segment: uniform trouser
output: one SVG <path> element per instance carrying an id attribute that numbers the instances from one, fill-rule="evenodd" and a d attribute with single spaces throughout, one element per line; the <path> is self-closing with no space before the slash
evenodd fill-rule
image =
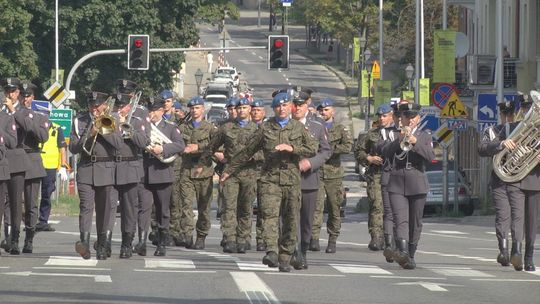
<path id="1" fill-rule="evenodd" d="M 330 237 L 339 237 L 341 226 L 340 208 L 343 198 L 343 193 L 342 178 L 337 178 L 335 179 L 322 179 L 320 180 L 316 206 L 314 214 L 311 239 L 319 240 L 324 215 L 323 215 L 325 203 L 326 203 L 328 212 L 327 225 L 327 231 Z"/>
<path id="2" fill-rule="evenodd" d="M 146 189 L 145 184 L 141 182 L 137 186 L 138 198 L 137 223 L 139 231 L 148 231 L 150 225 L 151 217 L 153 202 L 153 197 L 151 192 Z"/>
<path id="3" fill-rule="evenodd" d="M 160 229 L 169 230 L 170 220 L 170 205 L 172 194 L 172 183 L 161 183 L 157 184 L 146 184 L 146 189 L 152 193 L 153 200 L 155 209 L 155 213 L 157 228 Z"/>
<path id="4" fill-rule="evenodd" d="M 314 190 L 302 190 L 301 193 L 300 218 L 300 223 L 298 231 L 299 233 L 298 239 L 305 244 L 309 244 L 312 236 L 312 230 L 314 213 L 316 208 L 318 192 L 318 188 Z"/>
<path id="5" fill-rule="evenodd" d="M 35 228 L 38 218 L 38 207 L 37 202 L 39 195 L 41 178 L 35 178 L 31 179 L 25 180 L 24 193 L 24 199 L 25 211 L 24 215 L 25 227 L 28 230 L 36 229 Z"/>
<path id="6" fill-rule="evenodd" d="M 7 199 L 6 200 L 7 181 L 0 181 L 0 224 L 2 221 L 2 217 L 3 217 Z"/>
<path id="7" fill-rule="evenodd" d="M 513 242 L 523 242 L 524 229 L 525 197 L 525 192 L 517 187 L 513 185 L 507 184 L 507 191 L 508 197 L 510 204 L 511 217 L 511 221 L 510 228 Z"/>
<path id="8" fill-rule="evenodd" d="M 51 197 L 52 193 L 56 190 L 56 177 L 57 169 L 46 169 L 46 176 L 41 179 L 41 199 L 39 209 L 39 222 L 46 224 L 49 218 L 51 210 Z"/>
<path id="9" fill-rule="evenodd" d="M 116 186 L 117 191 L 120 202 L 121 214 L 121 231 L 124 233 L 136 233 L 136 228 L 137 212 L 138 194 L 137 187 L 138 183 L 129 183 L 131 184 L 119 185 Z"/>
<path id="10" fill-rule="evenodd" d="M 3 184 L 5 195 L 5 202 L 3 207 L 4 213 L 3 211 L 4 221 L 4 235 L 7 236 L 8 232 L 8 228 L 11 224 L 11 218 L 10 213 L 11 215 L 10 208 L 10 202 L 8 188 L 9 180 Z"/>
<path id="11" fill-rule="evenodd" d="M 388 193 L 386 185 L 381 185 L 381 189 L 383 206 L 383 223 L 384 233 L 387 234 L 395 235 L 394 218 L 393 219 L 392 207 L 390 201 L 389 193 Z"/>
<path id="12" fill-rule="evenodd" d="M 22 201 L 24 189 L 25 182 L 24 178 L 25 174 L 23 171 L 18 173 L 12 173 L 11 178 L 8 182 L 8 187 L 10 210 L 10 219 L 12 231 L 20 231 L 21 218 L 22 214 Z"/>
<path id="13" fill-rule="evenodd" d="M 492 188 L 492 196 L 494 204 L 495 212 L 495 227 L 496 235 L 498 240 L 507 239 L 510 228 L 511 209 L 508 196 L 506 183 Z"/>
<path id="14" fill-rule="evenodd" d="M 383 235 L 384 231 L 383 224 L 383 203 L 381 185 L 381 174 L 372 174 L 368 180 L 367 185 L 367 192 L 369 200 L 368 230 L 371 236 L 378 235 Z"/>
<path id="15" fill-rule="evenodd" d="M 267 246 L 267 252 L 279 252 L 279 259 L 284 262 L 288 262 L 296 247 L 298 219 L 300 206 L 301 192 L 299 185 L 281 185 L 274 183 L 265 181 L 261 181 L 261 208 L 264 224 L 263 235 L 263 239 Z M 282 225 L 281 230 L 279 225 L 280 213 Z"/>
<path id="16" fill-rule="evenodd" d="M 78 183 L 78 192 L 80 199 L 80 204 L 79 227 L 81 233 L 90 233 L 91 231 L 93 211 L 95 206 L 96 214 L 96 228 L 97 234 L 105 234 L 108 229 L 111 209 L 110 207 L 111 201 L 109 196 L 113 185 L 101 186 L 96 186 Z"/>
<path id="17" fill-rule="evenodd" d="M 540 191 L 525 191 L 526 196 L 525 205 L 525 222 L 524 220 L 525 228 L 525 237 L 526 247 L 531 248 L 534 252 L 534 246 L 536 237 L 537 229 L 537 221 L 538 207 L 538 203 L 540 199 Z M 527 257 L 532 257 L 533 253 L 526 250 L 525 255 Z"/>
<path id="18" fill-rule="evenodd" d="M 256 196 L 256 183 L 253 176 L 233 176 L 226 180 L 223 186 L 223 212 L 221 216 L 222 232 L 227 241 L 242 243 L 250 239 L 252 223 L 252 203 Z"/>
<path id="19" fill-rule="evenodd" d="M 118 186 L 114 185 L 111 189 L 109 196 L 110 202 L 110 210 L 107 230 L 112 232 L 114 229 L 116 223 L 116 219 L 117 207 L 119 206 L 120 196 L 118 188 Z"/>
<path id="20" fill-rule="evenodd" d="M 181 233 L 181 227 L 180 223 L 181 219 L 181 204 L 180 187 L 181 189 L 180 182 L 180 178 L 179 171 L 175 169 L 175 180 L 173 184 L 172 197 L 170 205 L 170 228 L 169 232 L 172 237 L 178 237 Z"/>
<path id="21" fill-rule="evenodd" d="M 206 236 L 210 230 L 211 224 L 209 214 L 213 188 L 212 177 L 194 179 L 187 177 L 183 177 L 181 180 L 181 195 L 182 209 L 181 226 L 183 233 L 189 235 L 193 233 L 194 225 L 193 201 L 197 202 L 198 216 L 196 224 L 197 236 Z"/>
<path id="22" fill-rule="evenodd" d="M 422 221 L 423 211 L 426 200 L 426 194 L 413 195 L 409 196 L 404 196 L 403 194 L 390 192 L 389 195 L 393 213 L 396 229 L 396 237 L 399 239 L 403 239 L 408 241 L 412 244 L 418 244 L 422 229 Z"/>
<path id="23" fill-rule="evenodd" d="M 264 224 L 261 209 L 261 202 L 260 191 L 261 187 L 260 184 L 260 180 L 257 180 L 256 184 L 257 186 L 256 190 L 257 202 L 256 226 L 256 240 L 257 244 L 264 243 L 263 238 L 263 230 Z"/>

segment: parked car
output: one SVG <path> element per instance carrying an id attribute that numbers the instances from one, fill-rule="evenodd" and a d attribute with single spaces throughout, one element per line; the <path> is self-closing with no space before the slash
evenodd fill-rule
<path id="1" fill-rule="evenodd" d="M 214 77 L 218 77 L 218 75 L 222 75 L 224 74 L 230 76 L 230 77 L 233 81 L 233 85 L 234 87 L 238 87 L 240 80 L 239 75 L 240 77 L 241 73 L 239 73 L 235 67 L 232 67 L 228 66 L 226 67 L 219 67 L 215 72 Z"/>
<path id="2" fill-rule="evenodd" d="M 426 174 L 429 186 L 429 191 L 426 200 L 426 212 L 430 212 L 433 208 L 436 211 L 441 211 L 443 206 L 443 172 L 439 170 L 434 171 L 427 171 Z M 466 215 L 472 215 L 476 204 L 477 206 L 478 201 L 472 197 L 469 183 L 465 179 L 465 177 L 460 174 L 457 175 L 458 181 L 457 195 L 459 210 Z M 449 169 L 448 174 L 448 203 L 447 210 L 452 210 L 454 202 L 454 183 L 455 171 Z"/>
<path id="3" fill-rule="evenodd" d="M 217 125 L 218 124 L 224 121 L 228 118 L 228 114 L 225 108 L 217 107 L 211 107 L 206 114 L 206 120 Z"/>
<path id="4" fill-rule="evenodd" d="M 228 98 L 230 98 L 234 93 L 233 89 L 231 85 L 227 83 L 216 83 L 210 82 L 212 83 L 208 83 L 204 93 L 205 100 L 207 96 L 212 95 L 224 95 Z"/>
<path id="5" fill-rule="evenodd" d="M 213 95 L 206 95 L 205 98 L 206 103 L 208 103 L 208 107 L 205 103 L 205 108 L 208 109 L 212 107 L 221 108 L 225 108 L 228 99 L 226 95 L 219 94 L 215 94 Z"/>

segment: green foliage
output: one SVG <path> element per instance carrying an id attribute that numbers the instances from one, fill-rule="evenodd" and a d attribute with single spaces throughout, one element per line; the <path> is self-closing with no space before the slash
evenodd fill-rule
<path id="1" fill-rule="evenodd" d="M 232 2 L 227 0 L 208 0 L 203 2 L 197 13 L 197 18 L 214 25 L 218 24 L 227 17 L 231 18 L 233 20 L 239 20 L 240 14 L 238 7 Z"/>

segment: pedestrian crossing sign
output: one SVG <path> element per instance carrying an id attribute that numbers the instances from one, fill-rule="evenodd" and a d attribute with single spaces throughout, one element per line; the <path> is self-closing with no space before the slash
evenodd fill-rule
<path id="1" fill-rule="evenodd" d="M 456 91 L 453 91 L 445 105 L 441 111 L 440 116 L 442 118 L 456 118 L 458 117 L 467 118 L 467 108 L 460 99 Z"/>

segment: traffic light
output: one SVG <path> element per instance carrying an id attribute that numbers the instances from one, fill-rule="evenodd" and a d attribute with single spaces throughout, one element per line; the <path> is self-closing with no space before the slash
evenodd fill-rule
<path id="1" fill-rule="evenodd" d="M 130 70 L 149 70 L 149 35 L 128 35 L 128 63 L 127 68 Z"/>
<path id="2" fill-rule="evenodd" d="M 285 35 L 270 35 L 268 38 L 268 69 L 289 69 L 289 36 Z"/>

